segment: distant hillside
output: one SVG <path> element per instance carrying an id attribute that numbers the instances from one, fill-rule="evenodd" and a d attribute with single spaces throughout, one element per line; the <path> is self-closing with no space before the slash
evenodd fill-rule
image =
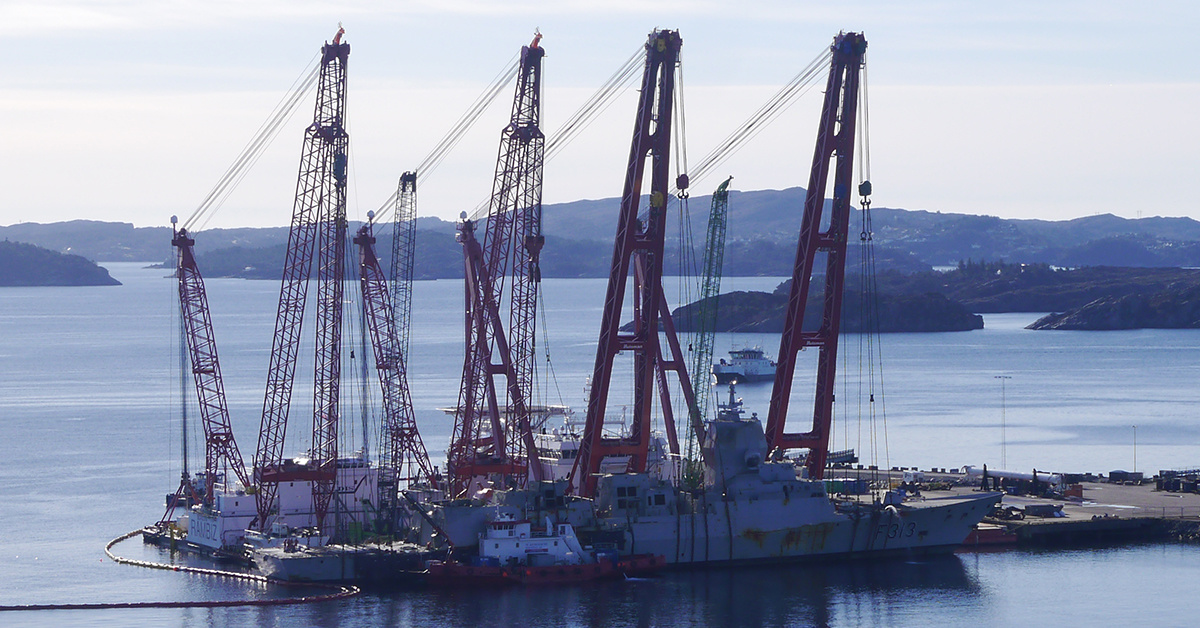
<path id="1" fill-rule="evenodd" d="M 239 246 L 197 252 L 197 263 L 204 277 L 231 277 L 249 279 L 280 280 L 286 252 L 286 231 L 282 243 L 258 248 L 250 248 Z M 414 274 L 416 279 L 460 278 L 464 275 L 461 248 L 452 235 L 418 229 L 416 233 L 415 269 Z M 386 267 L 388 263 L 392 244 L 390 229 L 376 243 L 377 253 Z M 350 258 L 357 264 L 357 253 L 353 253 Z M 210 234 L 205 231 L 196 241 Z M 352 267 L 347 269 L 347 273 L 356 272 Z M 167 263 L 171 265 L 175 263 L 173 259 Z"/>
<path id="2" fill-rule="evenodd" d="M 880 256 L 880 267 L 911 273 L 972 259 L 1061 266 L 1182 267 L 1200 266 L 1200 222 L 1187 218 L 1152 217 L 1133 220 L 1109 215 L 1090 216 L 1067 221 L 1015 220 L 994 217 L 877 207 L 871 211 L 872 239 Z M 729 276 L 790 275 L 805 190 L 793 187 L 785 190 L 730 191 L 725 274 Z M 543 230 L 548 239 L 544 254 L 546 277 L 606 276 L 620 199 L 610 198 L 544 205 Z M 136 228 L 129 224 L 85 221 L 46 224 L 24 223 L 0 228 L 0 237 L 105 261 L 151 261 L 172 259 L 169 227 Z M 287 244 L 287 227 L 211 229 L 198 233 L 196 248 L 198 255 L 224 250 L 265 273 L 273 254 L 268 249 Z M 455 223 L 431 217 L 418 218 L 418 246 L 434 254 L 422 277 L 461 277 L 461 264 L 442 254 L 454 247 Z M 690 198 L 687 204 L 693 247 L 702 246 L 712 197 L 703 195 Z M 680 220 L 668 220 L 666 269 L 671 273 L 680 272 Z M 377 228 L 381 255 L 390 250 L 390 224 Z M 852 242 L 863 226 L 860 212 L 851 215 Z M 265 249 L 259 253 L 232 253 L 234 249 Z M 693 251 L 691 257 L 699 260 L 699 251 Z"/>
<path id="3" fill-rule="evenodd" d="M 8 287 L 23 286 L 97 286 L 120 285 L 118 281 L 112 278 L 107 270 L 77 255 L 66 255 L 28 244 L 8 241 L 2 241 L 0 245 L 0 286 Z"/>
<path id="4" fill-rule="evenodd" d="M 1138 267 L 1200 266 L 1200 222 L 1189 218 L 1161 217 L 1127 219 L 1107 214 L 1062 221 L 1004 219 L 986 216 L 876 207 L 872 209 L 872 234 L 875 245 L 908 254 L 925 264 L 935 266 L 953 265 L 965 259 L 1002 260 L 1019 263 L 1044 263 L 1065 266 L 1100 265 Z M 783 190 L 730 191 L 727 238 L 729 243 L 777 243 L 794 247 L 802 214 L 805 189 L 796 187 Z M 545 232 L 571 234 L 575 237 L 612 238 L 620 199 L 612 198 L 544 206 Z M 704 233 L 712 196 L 691 196 L 688 207 L 693 232 Z M 669 222 L 667 242 L 678 242 L 678 221 Z M 862 222 L 861 212 L 854 211 L 850 219 L 852 232 L 858 231 Z"/>

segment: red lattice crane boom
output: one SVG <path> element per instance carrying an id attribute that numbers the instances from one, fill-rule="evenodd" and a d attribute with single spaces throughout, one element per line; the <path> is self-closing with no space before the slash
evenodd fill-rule
<path id="1" fill-rule="evenodd" d="M 254 461 L 259 528 L 265 528 L 281 481 L 304 480 L 313 481 L 313 505 L 318 523 L 322 523 L 332 495 L 336 471 L 341 319 L 345 229 L 345 205 L 348 137 L 344 123 L 346 67 L 350 46 L 341 42 L 343 31 L 322 47 L 314 121 L 306 130 L 284 268 L 258 444 Z M 317 353 L 314 386 L 314 412 L 311 463 L 305 469 L 284 468 L 283 449 L 314 249 L 318 249 Z"/>
<path id="2" fill-rule="evenodd" d="M 243 486 L 250 487 L 248 474 L 233 435 L 223 384 L 213 328 L 203 280 L 193 253 L 194 241 L 183 228 L 174 232 L 172 243 L 178 250 L 177 280 L 180 308 L 191 366 L 201 414 L 205 439 L 205 489 L 202 498 L 205 504 L 212 505 L 214 484 L 222 470 L 232 470 Z"/>
<path id="3" fill-rule="evenodd" d="M 536 299 L 540 275 L 540 251 L 545 240 L 541 232 L 541 197 L 544 136 L 540 128 L 541 62 L 544 55 L 539 33 L 530 45 L 522 48 L 510 122 L 502 132 L 494 184 L 482 242 L 475 237 L 475 221 L 464 219 L 458 234 L 464 250 L 466 277 L 466 354 L 456 420 L 447 462 L 453 496 L 467 492 L 474 478 L 493 476 L 510 485 L 523 485 L 529 472 L 538 480 L 543 478 L 533 437 L 529 407 L 533 382 Z M 505 285 L 511 275 L 507 328 L 502 313 L 505 297 Z M 503 386 L 497 386 L 497 377 L 504 378 Z"/>
<path id="4" fill-rule="evenodd" d="M 383 403 L 383 455 L 382 466 L 398 480 L 406 481 L 410 485 L 417 482 L 436 487 L 437 481 L 425 447 L 418 432 L 406 373 L 406 359 L 397 334 L 397 327 L 389 300 L 388 281 L 376 255 L 372 224 L 368 223 L 360 228 L 354 240 L 359 250 L 360 282 L 367 322 L 371 337 L 376 369 L 381 384 Z"/>
<path id="5" fill-rule="evenodd" d="M 679 451 L 666 374 L 675 371 L 689 410 L 695 407 L 691 383 L 662 287 L 667 202 L 670 189 L 669 162 L 676 67 L 682 42 L 678 31 L 656 31 L 650 34 L 646 48 L 646 61 L 620 211 L 583 436 L 572 473 L 571 489 L 582 496 L 593 496 L 603 460 L 607 457 L 628 457 L 628 472 L 645 472 L 651 435 L 654 388 L 657 384 L 664 424 L 673 455 Z M 633 420 L 629 433 L 616 437 L 605 437 L 605 419 L 615 358 L 619 352 L 633 356 Z M 623 334 L 620 329 L 624 310 L 626 283 L 633 272 L 633 332 Z M 639 219 L 642 184 L 648 162 L 651 176 L 648 210 L 644 219 Z M 669 351 L 665 356 L 659 334 L 660 323 Z M 686 176 L 679 176 L 678 188 L 687 188 Z"/>
<path id="6" fill-rule="evenodd" d="M 777 363 L 777 369 L 765 430 L 769 450 L 809 449 L 805 464 L 810 478 L 822 479 L 827 458 L 831 424 L 838 339 L 843 293 L 852 183 L 858 96 L 860 73 L 867 44 L 861 33 L 841 33 L 834 39 L 830 71 L 806 196 L 785 322 Z M 803 433 L 785 433 L 789 401 L 798 352 L 809 347 L 815 347 L 819 350 L 812 429 Z M 810 331 L 802 328 L 818 251 L 825 254 L 824 294 L 819 328 Z M 833 168 L 833 198 L 827 227 L 822 231 L 824 200 L 832 164 Z"/>

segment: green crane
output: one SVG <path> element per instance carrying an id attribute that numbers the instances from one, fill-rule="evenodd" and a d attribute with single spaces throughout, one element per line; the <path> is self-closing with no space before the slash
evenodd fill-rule
<path id="1" fill-rule="evenodd" d="M 688 467 L 685 471 L 685 481 L 694 472 L 701 471 L 697 461 L 698 444 L 692 434 L 703 434 L 703 425 L 713 393 L 711 375 L 714 341 L 718 310 L 718 302 L 722 272 L 727 218 L 729 177 L 713 193 L 709 219 L 701 280 L 700 296 L 694 330 L 692 377 L 696 410 L 690 417 L 692 428 L 688 433 L 686 452 Z"/>

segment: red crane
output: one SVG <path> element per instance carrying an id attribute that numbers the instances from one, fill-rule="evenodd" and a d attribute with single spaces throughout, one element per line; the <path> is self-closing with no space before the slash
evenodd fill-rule
<path id="1" fill-rule="evenodd" d="M 695 408 L 692 387 L 661 283 L 669 184 L 669 159 L 676 67 L 682 42 L 678 31 L 656 31 L 650 34 L 646 48 L 646 61 L 619 217 L 584 431 L 572 473 L 571 489 L 582 496 L 593 496 L 603 460 L 607 457 L 628 457 L 628 472 L 645 472 L 650 439 L 654 389 L 657 385 L 671 452 L 678 455 L 679 449 L 666 375 L 669 370 L 676 373 L 689 409 Z M 633 422 L 628 434 L 617 437 L 605 437 L 605 419 L 614 361 L 619 352 L 633 356 Z M 633 271 L 633 333 L 620 332 L 627 280 Z M 639 218 L 642 184 L 647 160 L 650 164 L 651 175 L 648 212 L 643 220 Z M 661 326 L 670 355 L 664 355 L 659 332 Z M 675 185 L 686 190 L 687 175 L 681 175 Z"/>
<path id="2" fill-rule="evenodd" d="M 805 464 L 810 478 L 822 479 L 828 453 L 836 368 L 837 344 L 841 314 L 852 186 L 854 145 L 860 72 L 867 45 L 862 33 L 841 33 L 834 39 L 830 71 L 806 196 L 788 304 L 765 431 L 769 452 L 805 448 L 809 450 Z M 798 352 L 808 347 L 819 349 L 812 429 L 803 433 L 785 433 L 789 400 Z M 824 294 L 820 327 L 809 331 L 802 328 L 818 251 L 825 254 Z M 833 167 L 833 197 L 827 227 L 822 232 L 824 201 L 832 163 Z M 859 194 L 869 194 L 869 182 L 863 182 Z"/>
<path id="3" fill-rule="evenodd" d="M 376 255 L 372 222 L 361 227 L 354 239 L 359 251 L 360 282 L 367 322 L 371 337 L 376 369 L 381 384 L 383 403 L 383 455 L 382 466 L 397 482 L 404 481 L 410 485 L 419 481 L 435 488 L 438 483 L 426 449 L 417 429 L 406 372 L 406 359 L 398 335 L 398 329 L 389 300 L 388 281 Z M 373 219 L 374 213 L 370 212 L 369 217 Z M 395 495 L 388 495 L 390 501 Z"/>
<path id="4" fill-rule="evenodd" d="M 173 235 L 172 244 L 178 249 L 177 266 L 177 280 L 181 317 L 200 409 L 205 439 L 205 480 L 204 493 L 200 496 L 206 505 L 212 505 L 214 486 L 217 477 L 225 470 L 231 470 L 244 487 L 250 487 L 249 478 L 232 432 L 230 418 L 224 390 L 214 333 L 203 280 L 193 253 L 194 242 L 185 229 L 179 228 Z"/>
<path id="5" fill-rule="evenodd" d="M 346 225 L 345 206 L 348 137 L 344 123 L 346 67 L 350 46 L 340 41 L 344 31 L 340 29 L 333 41 L 322 46 L 314 122 L 306 129 L 285 262 L 258 444 L 254 461 L 259 529 L 265 529 L 281 481 L 307 480 L 313 482 L 313 505 L 319 526 L 323 521 L 333 492 L 336 470 L 344 245 Z M 314 383 L 314 410 L 311 463 L 303 468 L 284 468 L 283 448 L 314 248 L 318 249 L 317 353 Z"/>
<path id="6" fill-rule="evenodd" d="M 529 472 L 539 481 L 542 477 L 530 419 L 529 398 L 533 383 L 536 298 L 540 275 L 540 251 L 545 240 L 541 232 L 541 197 L 544 136 L 540 128 L 541 62 L 545 52 L 539 45 L 541 34 L 537 34 L 531 44 L 522 48 L 510 122 L 502 132 L 494 184 L 482 242 L 475 237 L 475 221 L 465 219 L 458 230 L 465 257 L 466 355 L 454 430 L 447 461 L 452 496 L 467 492 L 474 478 L 497 475 L 507 485 L 522 486 Z M 505 284 L 511 274 L 507 329 L 501 311 L 505 295 Z M 498 391 L 496 377 L 505 378 Z"/>

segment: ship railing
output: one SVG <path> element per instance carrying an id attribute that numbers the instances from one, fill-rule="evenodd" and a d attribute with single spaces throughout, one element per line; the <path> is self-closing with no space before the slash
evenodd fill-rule
<path id="1" fill-rule="evenodd" d="M 1157 507 L 1146 506 L 1127 509 L 1123 509 L 1122 514 L 1128 513 L 1128 517 L 1149 518 L 1176 519 L 1189 519 L 1200 518 L 1200 506 L 1161 506 Z"/>

